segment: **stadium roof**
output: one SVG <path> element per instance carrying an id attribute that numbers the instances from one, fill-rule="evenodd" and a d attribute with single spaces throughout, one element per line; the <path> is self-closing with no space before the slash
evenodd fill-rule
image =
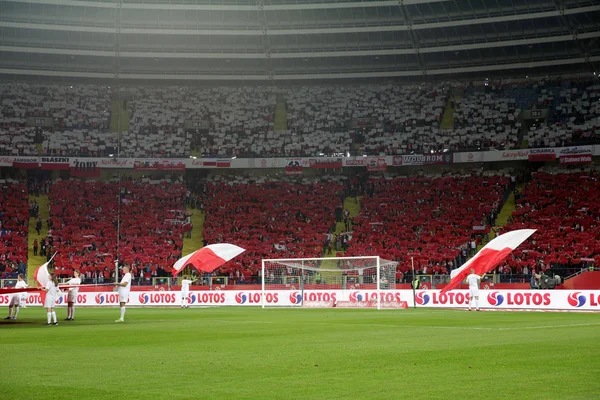
<path id="1" fill-rule="evenodd" d="M 600 0 L 580 1 L 562 0 L 496 1 L 470 0 L 401 0 L 397 1 L 275 0 L 133 0 L 14 0 L 0 2 L 0 75 L 95 78 L 137 80 L 221 80 L 272 81 L 314 79 L 416 77 L 538 69 L 552 70 L 573 67 L 595 71 L 594 63 L 600 62 Z"/>

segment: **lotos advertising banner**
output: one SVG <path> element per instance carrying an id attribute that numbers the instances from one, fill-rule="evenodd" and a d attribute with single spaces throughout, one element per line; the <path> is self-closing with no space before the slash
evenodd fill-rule
<path id="1" fill-rule="evenodd" d="M 479 298 L 480 307 L 484 309 L 519 309 L 585 311 L 600 311 L 600 290 L 593 291 L 587 290 L 481 290 Z M 372 302 L 377 300 L 377 292 L 373 290 L 312 290 L 303 292 L 298 290 L 265 291 L 265 306 L 299 306 L 317 307 L 322 306 L 359 307 L 372 306 Z M 260 290 L 236 291 L 191 291 L 188 298 L 190 306 L 261 306 L 263 297 Z M 417 290 L 415 298 L 417 307 L 448 308 L 468 308 L 468 290 L 453 290 L 443 294 L 438 290 Z M 131 292 L 128 305 L 150 307 L 177 306 L 181 304 L 181 291 L 148 291 L 146 292 Z M 117 307 L 118 303 L 118 294 L 114 292 L 79 292 L 77 301 L 79 306 Z M 381 302 L 391 308 L 401 307 L 406 303 L 410 307 L 414 306 L 412 290 L 381 290 Z M 29 293 L 26 298 L 29 305 L 42 306 L 41 295 Z M 0 295 L 0 306 L 9 304 L 10 295 Z M 66 305 L 66 295 L 57 300 L 57 306 Z"/>
<path id="2" fill-rule="evenodd" d="M 523 309 L 546 310 L 568 310 L 572 311 L 587 310 L 593 310 L 600 311 L 600 291 L 542 290 L 480 290 L 479 300 L 480 308 L 489 309 Z M 417 307 L 435 307 L 468 308 L 469 290 L 453 290 L 443 294 L 438 290 L 417 290 L 415 298 Z"/>

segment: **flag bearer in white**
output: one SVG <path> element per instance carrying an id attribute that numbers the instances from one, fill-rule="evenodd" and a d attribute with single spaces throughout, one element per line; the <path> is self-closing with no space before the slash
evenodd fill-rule
<path id="1" fill-rule="evenodd" d="M 9 315 L 4 319 L 9 320 L 16 320 L 19 312 L 19 308 L 21 300 L 21 293 L 14 293 L 11 298 L 9 305 Z M 24 280 L 22 274 L 18 274 L 18 279 L 15 285 L 15 289 L 27 288 L 27 284 Z"/>
<path id="2" fill-rule="evenodd" d="M 188 302 L 189 290 L 190 286 L 194 281 L 195 280 L 187 279 L 183 279 L 181 282 L 181 308 L 189 308 Z"/>
<path id="3" fill-rule="evenodd" d="M 475 306 L 477 311 L 480 311 L 479 306 L 479 290 L 481 278 L 479 275 L 475 274 L 475 271 L 472 267 L 471 274 L 467 276 L 466 280 L 469 286 L 469 293 L 470 297 L 469 302 L 469 311 L 471 311 L 472 303 L 475 299 Z"/>
<path id="4" fill-rule="evenodd" d="M 114 321 L 117 322 L 124 322 L 124 317 L 126 309 L 125 307 L 128 300 L 129 295 L 131 286 L 131 275 L 129 271 L 129 267 L 125 266 L 123 268 L 123 276 L 121 282 L 115 284 L 118 288 L 119 299 L 120 307 L 120 318 Z"/>
<path id="5" fill-rule="evenodd" d="M 68 312 L 67 318 L 64 320 L 70 321 L 74 321 L 74 305 L 76 301 L 78 293 L 78 287 L 69 288 L 67 300 Z M 74 270 L 74 278 L 72 278 L 66 283 L 69 285 L 81 285 L 80 273 L 78 270 Z"/>
<path id="6" fill-rule="evenodd" d="M 60 292 L 58 288 L 58 281 L 55 275 L 52 272 L 48 277 L 48 281 L 46 285 L 42 290 L 46 292 L 46 297 L 44 302 L 44 306 L 47 311 L 47 325 L 51 325 L 51 321 L 53 320 L 53 325 L 58 325 L 55 309 L 56 300 Z"/>

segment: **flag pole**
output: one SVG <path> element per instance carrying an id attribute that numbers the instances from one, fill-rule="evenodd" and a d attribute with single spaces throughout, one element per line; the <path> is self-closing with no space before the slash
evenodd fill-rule
<path id="1" fill-rule="evenodd" d="M 412 256 L 411 258 L 412 278 L 411 285 L 413 293 L 413 307 L 416 308 L 416 291 L 414 283 L 415 279 L 416 279 L 414 267 L 414 259 Z"/>

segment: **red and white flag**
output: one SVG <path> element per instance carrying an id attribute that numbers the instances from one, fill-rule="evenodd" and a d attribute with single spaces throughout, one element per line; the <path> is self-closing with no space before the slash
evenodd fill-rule
<path id="1" fill-rule="evenodd" d="M 38 283 L 41 287 L 45 287 L 49 280 L 49 273 L 47 267 L 49 264 L 53 259 L 56 254 L 56 251 L 46 263 L 37 268 L 34 274 L 34 278 Z"/>
<path id="2" fill-rule="evenodd" d="M 469 260 L 459 268 L 451 271 L 451 282 L 440 291 L 443 293 L 453 289 L 459 285 L 470 273 L 471 268 L 475 270 L 475 274 L 482 275 L 496 267 L 504 261 L 512 251 L 533 234 L 537 230 L 533 229 L 522 229 L 508 232 L 497 237 L 492 240 L 477 253 L 474 257 Z"/>
<path id="3" fill-rule="evenodd" d="M 228 261 L 245 251 L 246 250 L 233 244 L 223 243 L 217 244 L 209 245 L 183 257 L 176 262 L 173 267 L 173 276 L 175 276 L 184 268 L 188 265 L 193 265 L 198 271 L 211 272 Z"/>

